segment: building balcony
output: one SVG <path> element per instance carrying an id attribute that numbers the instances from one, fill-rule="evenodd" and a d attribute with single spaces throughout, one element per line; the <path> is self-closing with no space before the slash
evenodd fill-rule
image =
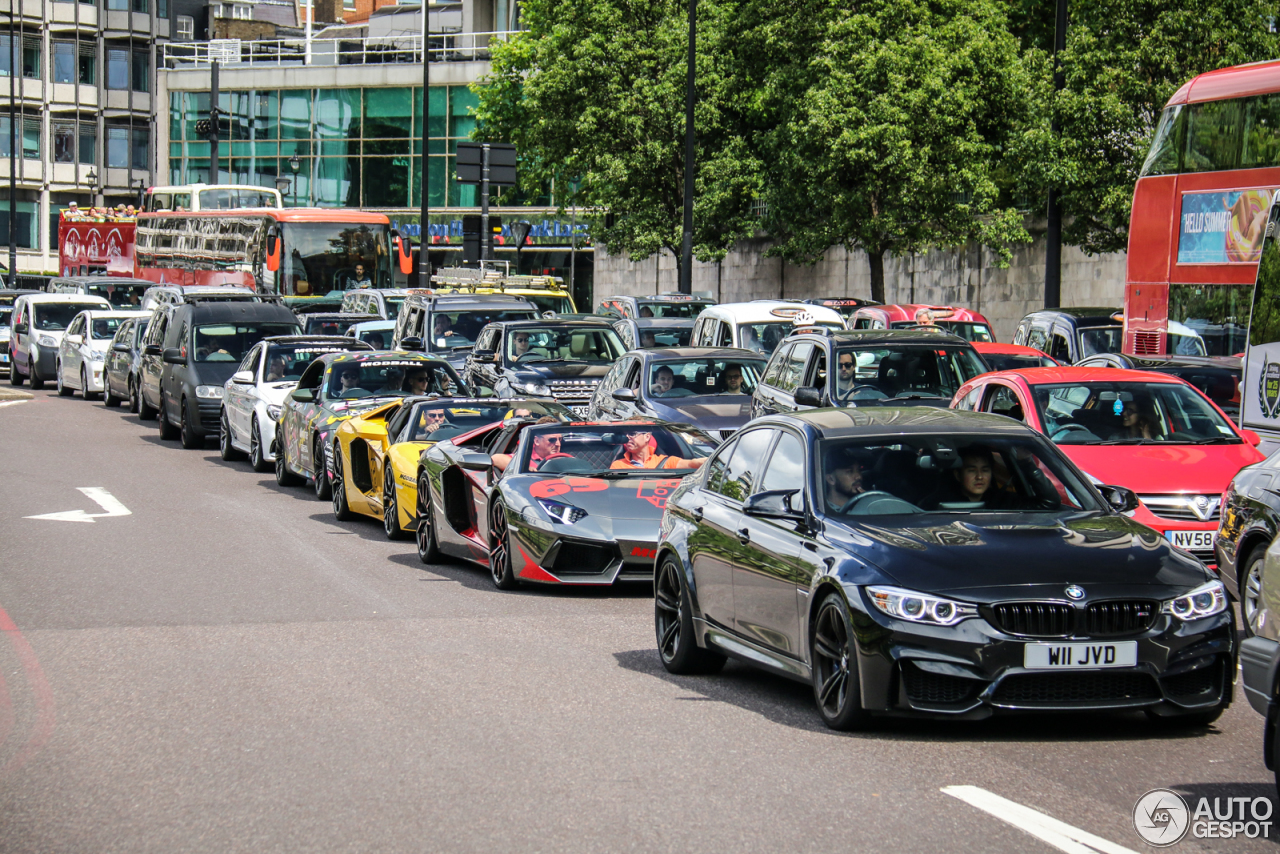
<path id="1" fill-rule="evenodd" d="M 223 67 L 255 67 L 414 64 L 423 63 L 421 34 L 342 39 L 312 39 L 309 44 L 305 39 L 290 39 L 255 41 L 224 39 L 205 42 L 166 43 L 160 46 L 159 67 L 169 69 L 182 69 L 206 67 L 216 60 Z M 430 63 L 489 61 L 491 44 L 509 38 L 511 32 L 432 34 L 429 39 Z"/>

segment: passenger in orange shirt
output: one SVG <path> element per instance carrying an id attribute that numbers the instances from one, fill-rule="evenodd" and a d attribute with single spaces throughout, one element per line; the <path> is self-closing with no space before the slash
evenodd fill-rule
<path id="1" fill-rule="evenodd" d="M 691 460 L 669 455 L 660 455 L 656 453 L 656 440 L 651 432 L 643 431 L 627 432 L 627 439 L 623 446 L 624 456 L 611 464 L 610 469 L 631 469 L 635 468 L 658 469 L 697 469 L 704 463 L 706 458 L 700 458 Z"/>

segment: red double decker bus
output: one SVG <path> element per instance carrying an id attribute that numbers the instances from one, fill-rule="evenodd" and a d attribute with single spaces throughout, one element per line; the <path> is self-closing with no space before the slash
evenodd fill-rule
<path id="1" fill-rule="evenodd" d="M 1186 83 L 1168 100 L 1134 191 L 1126 275 L 1124 352 L 1136 355 L 1168 354 L 1170 323 L 1185 336 L 1187 327 L 1202 339 L 1209 355 L 1233 355 L 1245 351 L 1253 289 L 1271 202 L 1280 184 L 1280 60 L 1205 72 Z"/>

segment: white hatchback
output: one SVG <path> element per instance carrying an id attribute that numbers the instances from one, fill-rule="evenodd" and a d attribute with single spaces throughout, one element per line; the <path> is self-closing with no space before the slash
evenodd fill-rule
<path id="1" fill-rule="evenodd" d="M 756 300 L 747 302 L 720 304 L 706 308 L 696 318 L 689 347 L 741 348 L 769 356 L 781 341 L 798 325 L 819 325 L 837 329 L 845 329 L 845 321 L 839 313 L 826 307 L 781 300 Z"/>
<path id="2" fill-rule="evenodd" d="M 64 333 L 58 347 L 55 366 L 55 379 L 59 395 L 70 396 L 78 389 L 86 400 L 96 400 L 104 389 L 103 369 L 113 338 L 120 327 L 126 320 L 140 316 L 141 312 L 134 310 L 85 310 L 76 315 Z"/>
<path id="3" fill-rule="evenodd" d="M 369 345 L 350 337 L 326 336 L 279 336 L 264 339 L 250 350 L 235 373 L 224 385 L 220 431 L 220 448 L 223 461 L 242 459 L 246 453 L 255 472 L 273 471 L 275 458 L 271 450 L 275 436 L 276 425 L 285 397 L 295 389 L 300 375 L 314 359 L 327 353 L 372 350 Z"/>

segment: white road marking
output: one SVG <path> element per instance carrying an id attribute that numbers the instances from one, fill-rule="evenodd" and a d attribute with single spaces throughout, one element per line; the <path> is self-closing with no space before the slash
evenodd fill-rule
<path id="1" fill-rule="evenodd" d="M 6 401 L 0 402 L 0 408 L 26 403 L 31 401 L 23 399 L 25 400 L 16 400 Z"/>
<path id="2" fill-rule="evenodd" d="M 1060 850 L 1072 854 L 1137 854 L 1137 852 L 1076 828 L 1038 811 L 975 786 L 960 785 L 940 788 L 942 792 L 965 802 L 1006 822 Z"/>
<path id="3" fill-rule="evenodd" d="M 24 518 L 32 519 L 89 523 L 94 523 L 94 519 L 132 515 L 130 510 L 106 490 L 100 487 L 83 487 L 77 489 L 102 508 L 106 512 L 91 514 L 79 509 L 75 510 L 30 516 Z"/>

